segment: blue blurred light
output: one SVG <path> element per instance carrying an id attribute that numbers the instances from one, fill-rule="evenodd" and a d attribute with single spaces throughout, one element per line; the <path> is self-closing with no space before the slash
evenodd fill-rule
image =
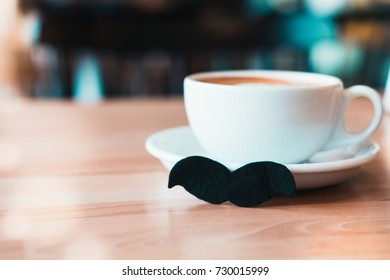
<path id="1" fill-rule="evenodd" d="M 103 88 L 102 77 L 99 65 L 97 59 L 92 55 L 89 54 L 81 56 L 76 65 L 75 74 L 73 88 L 73 94 L 74 100 L 80 103 L 87 105 L 91 105 L 95 104 L 99 102 L 103 99 Z"/>
<path id="2" fill-rule="evenodd" d="M 329 17 L 334 16 L 342 12 L 347 6 L 347 0 L 304 0 L 305 3 L 307 7 L 314 15 L 322 17 Z"/>
<path id="3" fill-rule="evenodd" d="M 361 67 L 362 62 L 363 58 L 363 54 L 362 50 L 355 45 L 350 44 L 346 45 L 338 41 L 334 40 L 322 40 L 314 45 L 310 53 L 310 61 L 312 65 L 314 71 L 326 74 L 333 75 L 341 77 L 348 77 L 352 76 L 358 72 Z"/>
<path id="4" fill-rule="evenodd" d="M 268 1 L 260 0 L 247 0 L 246 3 L 246 9 L 248 14 L 254 16 L 262 16 L 268 14 L 271 10 Z"/>
<path id="5" fill-rule="evenodd" d="M 287 45 L 299 48 L 306 49 L 310 49 L 312 45 L 323 39 L 332 39 L 336 38 L 337 34 L 337 27 L 335 22 L 326 19 L 322 19 L 302 13 L 289 16 L 285 16 L 285 20 L 278 23 L 277 32 L 273 35 L 280 41 Z"/>

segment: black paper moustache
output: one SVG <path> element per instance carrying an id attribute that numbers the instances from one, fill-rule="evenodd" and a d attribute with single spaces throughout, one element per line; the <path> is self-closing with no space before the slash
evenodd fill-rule
<path id="1" fill-rule="evenodd" d="M 168 189 L 180 184 L 190 193 L 200 199 L 213 204 L 218 204 L 229 201 L 238 206 L 245 207 L 250 207 L 259 205 L 275 196 L 284 196 L 291 197 L 295 196 L 296 187 L 294 179 L 290 171 L 284 165 L 273 162 L 258 162 L 250 163 L 232 172 L 222 164 L 213 160 L 199 156 L 191 156 L 177 162 L 170 172 L 168 184 Z"/>

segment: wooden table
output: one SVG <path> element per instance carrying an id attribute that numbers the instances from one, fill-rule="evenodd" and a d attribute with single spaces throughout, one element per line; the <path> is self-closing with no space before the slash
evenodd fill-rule
<path id="1" fill-rule="evenodd" d="M 68 102 L 40 101 L 1 101 L 0 112 L 0 259 L 7 259 L 380 259 L 390 259 L 390 115 L 384 116 L 381 126 L 372 138 L 382 146 L 380 155 L 364 167 L 356 177 L 337 185 L 299 192 L 295 198 L 275 198 L 257 208 L 240 208 L 231 204 L 211 205 L 197 199 L 180 187 L 167 190 L 168 173 L 157 160 L 148 154 L 143 146 L 145 138 L 158 130 L 187 124 L 182 99 L 169 100 L 140 100 L 108 102 L 92 107 L 85 107 Z M 349 112 L 348 121 L 356 124 L 364 120 L 370 113 L 365 104 L 357 102 Z"/>

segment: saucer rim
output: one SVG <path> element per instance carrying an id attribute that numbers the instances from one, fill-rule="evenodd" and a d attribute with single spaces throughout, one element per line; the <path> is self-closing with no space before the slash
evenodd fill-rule
<path id="1" fill-rule="evenodd" d="M 351 158 L 334 161 L 315 163 L 306 163 L 284 164 L 291 172 L 298 173 L 307 173 L 330 172 L 351 169 L 364 165 L 376 157 L 380 151 L 380 147 L 377 142 L 368 140 L 369 146 L 365 148 L 363 153 L 357 155 Z M 150 135 L 145 141 L 145 147 L 148 152 L 160 160 L 169 161 L 176 163 L 178 161 L 184 158 L 184 156 L 163 150 L 155 145 L 157 138 L 167 134 L 178 133 L 186 133 L 192 129 L 188 126 L 181 126 L 160 130 Z M 243 163 L 221 162 L 223 164 L 233 170 L 245 165 L 249 163 Z M 200 155 L 202 156 L 211 157 L 207 155 L 207 151 Z"/>

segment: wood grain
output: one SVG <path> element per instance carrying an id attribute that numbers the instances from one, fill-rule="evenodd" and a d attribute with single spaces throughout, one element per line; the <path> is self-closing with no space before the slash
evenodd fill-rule
<path id="1" fill-rule="evenodd" d="M 211 205 L 196 199 L 181 188 L 167 189 L 167 172 L 158 161 L 147 153 L 144 147 L 145 138 L 158 130 L 187 124 L 183 102 L 179 99 L 165 100 L 144 100 L 107 102 L 93 107 L 83 107 L 70 102 L 34 101 L 13 101 L 0 107 L 0 259 L 390 259 L 390 162 L 388 146 L 390 142 L 390 115 L 384 116 L 381 126 L 372 137 L 382 148 L 380 155 L 364 167 L 356 177 L 337 185 L 299 192 L 296 198 L 275 198 L 257 208 L 240 208 L 230 204 Z M 348 112 L 347 122 L 357 126 L 369 116 L 370 110 L 364 102 L 357 102 Z"/>

